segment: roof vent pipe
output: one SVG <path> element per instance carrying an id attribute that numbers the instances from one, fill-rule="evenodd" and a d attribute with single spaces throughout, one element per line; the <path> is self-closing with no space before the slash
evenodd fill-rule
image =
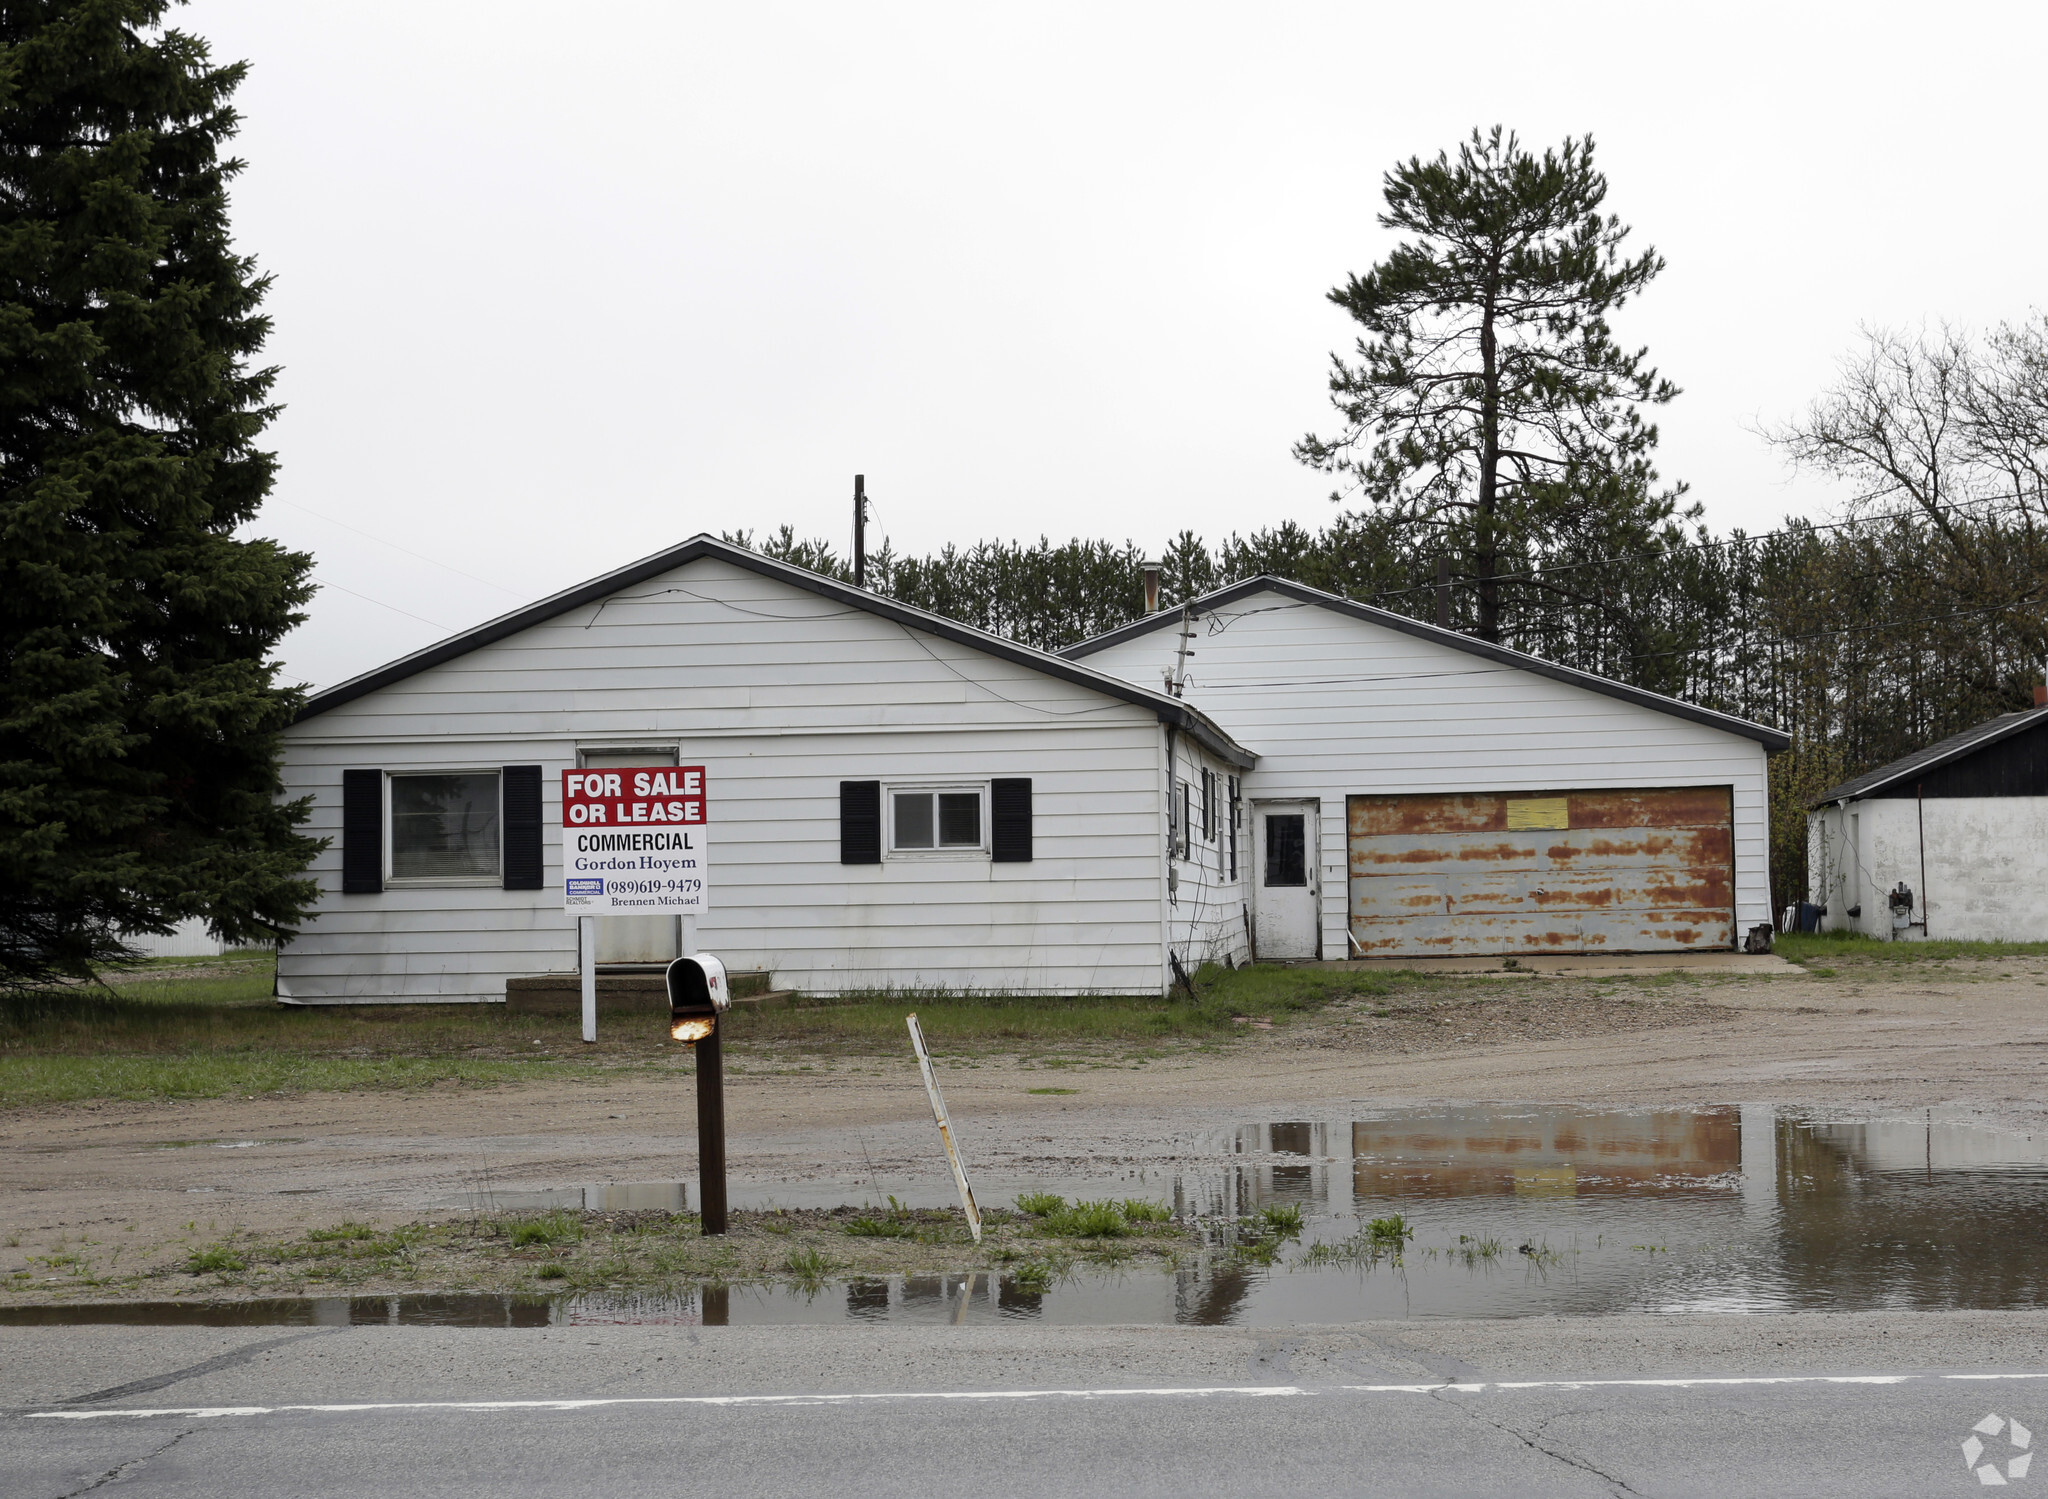
<path id="1" fill-rule="evenodd" d="M 1145 600 L 1144 611 L 1147 615 L 1157 612 L 1160 606 L 1162 563 L 1158 561 L 1149 560 L 1142 562 Z"/>

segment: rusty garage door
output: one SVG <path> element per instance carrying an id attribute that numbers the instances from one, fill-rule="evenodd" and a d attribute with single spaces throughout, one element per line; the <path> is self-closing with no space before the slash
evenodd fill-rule
<path id="1" fill-rule="evenodd" d="M 1350 926 L 1355 956 L 1419 956 L 1658 951 L 1734 946 L 1731 794 L 1727 786 L 1677 789 L 1357 796 L 1348 798 Z"/>

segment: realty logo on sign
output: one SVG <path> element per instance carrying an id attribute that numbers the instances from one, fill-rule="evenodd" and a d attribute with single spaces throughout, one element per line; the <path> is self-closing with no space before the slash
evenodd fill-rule
<path id="1" fill-rule="evenodd" d="M 562 789 L 565 882 L 564 907 L 579 914 L 693 914 L 706 909 L 708 889 L 708 796 L 704 767 L 653 766 L 564 771 Z"/>

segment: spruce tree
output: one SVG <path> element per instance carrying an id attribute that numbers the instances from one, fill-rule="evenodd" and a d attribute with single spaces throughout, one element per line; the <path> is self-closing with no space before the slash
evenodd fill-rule
<path id="1" fill-rule="evenodd" d="M 1677 389 L 1613 339 L 1607 315 L 1645 288 L 1664 265 L 1653 249 L 1624 258 L 1625 225 L 1601 211 L 1609 185 L 1593 164 L 1593 141 L 1572 139 L 1537 158 L 1497 126 L 1429 162 L 1416 157 L 1386 174 L 1381 225 L 1408 235 L 1382 262 L 1328 294 L 1362 326 L 1352 359 L 1334 356 L 1329 388 L 1345 427 L 1335 438 L 1305 437 L 1294 449 L 1302 462 L 1342 475 L 1353 489 L 1400 523 L 1412 547 L 1451 559 L 1474 602 L 1466 620 L 1478 637 L 1498 641 L 1504 633 L 1502 577 L 1569 560 L 1657 549 L 1680 539 L 1672 518 L 1682 487 L 1661 489 L 1650 457 L 1658 436 L 1641 411 L 1674 398 Z M 1598 600 L 1598 584 L 1562 571 L 1525 594 L 1533 606 Z"/>
<path id="2" fill-rule="evenodd" d="M 259 309 L 269 282 L 231 243 L 227 186 L 242 164 L 221 154 L 239 121 L 229 103 L 245 68 L 214 65 L 202 40 L 165 27 L 166 0 L 9 0 L 0 7 L 0 650 L 0 987 L 22 988 L 124 959 L 123 933 L 158 932 L 197 916 L 230 942 L 260 941 L 290 932 L 317 894 L 302 872 L 322 844 L 299 833 L 306 805 L 279 802 L 280 735 L 302 697 L 280 683 L 272 651 L 310 596 L 310 557 L 235 533 L 254 518 L 273 481 L 274 457 L 256 446 L 271 417 L 274 370 L 255 363 L 270 327 Z"/>

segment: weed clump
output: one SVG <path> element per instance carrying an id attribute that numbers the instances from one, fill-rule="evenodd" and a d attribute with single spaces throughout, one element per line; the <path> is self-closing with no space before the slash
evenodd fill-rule
<path id="1" fill-rule="evenodd" d="M 1040 1222 L 1044 1232 L 1065 1238 L 1101 1238 L 1120 1237 L 1130 1232 L 1130 1226 L 1116 1202 L 1109 1200 L 1078 1202 L 1044 1214 Z"/>
<path id="2" fill-rule="evenodd" d="M 564 1210 L 557 1209 L 543 1215 L 513 1223 L 508 1230 L 508 1236 L 513 1247 L 545 1246 L 578 1241 L 583 1237 L 582 1224 L 575 1215 Z"/>
<path id="3" fill-rule="evenodd" d="M 1294 1237 L 1300 1234 L 1305 1223 L 1301 1208 L 1293 1203 L 1262 1207 L 1256 1215 L 1256 1220 L 1268 1233 L 1282 1237 Z"/>
<path id="4" fill-rule="evenodd" d="M 368 1240 L 376 1237 L 376 1230 L 369 1225 L 348 1220 L 327 1228 L 309 1230 L 305 1236 L 310 1243 L 336 1243 Z"/>
<path id="5" fill-rule="evenodd" d="M 1064 1196 L 1047 1193 L 1029 1193 L 1019 1195 L 1016 1199 L 1016 1206 L 1019 1211 L 1029 1215 L 1041 1217 L 1061 1211 L 1066 1206 Z"/>
<path id="6" fill-rule="evenodd" d="M 816 1248 L 807 1248 L 791 1252 L 786 1258 L 783 1265 L 784 1270 L 805 1286 L 815 1286 L 823 1281 L 838 1265 Z"/>
<path id="7" fill-rule="evenodd" d="M 1399 1247 L 1414 1237 L 1415 1230 L 1399 1212 L 1391 1215 L 1371 1219 L 1367 1225 L 1367 1233 L 1374 1242 Z"/>
<path id="8" fill-rule="evenodd" d="M 1172 1216 L 1171 1210 L 1166 1204 L 1142 1199 L 1125 1199 L 1121 1205 L 1122 1214 L 1129 1223 L 1161 1223 L 1170 1221 Z"/>
<path id="9" fill-rule="evenodd" d="M 236 1272 L 247 1269 L 246 1261 L 241 1256 L 225 1245 L 216 1245 L 193 1253 L 188 1259 L 186 1267 L 189 1274 Z"/>
<path id="10" fill-rule="evenodd" d="M 862 1215 L 849 1221 L 843 1228 L 846 1234 L 858 1237 L 889 1238 L 902 1238 L 913 1237 L 916 1232 L 915 1225 L 893 1216 Z"/>

